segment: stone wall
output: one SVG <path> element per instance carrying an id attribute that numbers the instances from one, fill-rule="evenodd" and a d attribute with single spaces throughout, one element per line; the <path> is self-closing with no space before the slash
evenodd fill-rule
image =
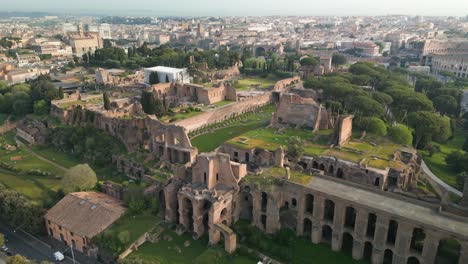
<path id="1" fill-rule="evenodd" d="M 262 106 L 269 104 L 271 101 L 271 93 L 267 92 L 263 94 L 247 100 L 233 104 L 226 105 L 213 110 L 207 111 L 192 117 L 175 122 L 174 125 L 180 126 L 184 128 L 189 132 L 191 132 L 204 127 L 235 117 L 244 113 L 250 112 Z"/>

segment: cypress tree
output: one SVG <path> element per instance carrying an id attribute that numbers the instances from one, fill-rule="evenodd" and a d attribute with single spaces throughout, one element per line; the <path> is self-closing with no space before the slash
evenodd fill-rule
<path id="1" fill-rule="evenodd" d="M 110 105 L 110 100 L 108 95 L 107 92 L 104 92 L 103 95 L 104 107 L 106 110 L 110 110 L 111 106 Z"/>

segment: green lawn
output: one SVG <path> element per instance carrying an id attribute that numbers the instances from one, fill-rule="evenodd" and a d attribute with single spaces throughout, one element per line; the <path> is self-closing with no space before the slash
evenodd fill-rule
<path id="1" fill-rule="evenodd" d="M 51 148 L 36 146 L 32 148 L 35 152 L 49 160 L 53 161 L 62 166 L 68 168 L 70 168 L 77 165 L 82 163 L 77 159 L 67 153 L 59 152 Z"/>
<path id="2" fill-rule="evenodd" d="M 232 101 L 225 100 L 212 104 L 215 106 L 219 107 L 229 104 L 233 103 L 235 101 Z"/>
<path id="3" fill-rule="evenodd" d="M 246 77 L 236 81 L 234 85 L 237 90 L 242 91 L 248 90 L 252 88 L 266 89 L 270 88 L 274 86 L 278 80 L 278 79 L 270 77 L 265 78 L 259 77 Z"/>
<path id="4" fill-rule="evenodd" d="M 455 188 L 462 190 L 456 183 L 456 177 L 457 173 L 454 172 L 448 168 L 445 159 L 447 155 L 454 151 L 461 151 L 464 141 L 465 137 L 462 130 L 456 130 L 454 137 L 445 144 L 441 144 L 435 143 L 433 144 L 440 146 L 441 152 L 433 154 L 430 158 L 428 151 L 421 151 L 425 162 L 430 169 L 435 175 L 446 183 Z"/>
<path id="5" fill-rule="evenodd" d="M 122 217 L 113 224 L 110 228 L 105 231 L 106 234 L 110 233 L 116 236 L 123 231 L 128 231 L 130 236 L 129 242 L 124 245 L 127 247 L 146 232 L 150 230 L 154 226 L 159 222 L 159 218 L 155 216 L 148 213 L 137 215 L 127 214 Z"/>
<path id="6" fill-rule="evenodd" d="M 60 180 L 56 179 L 39 176 L 21 175 L 4 170 L 0 168 L 0 182 L 6 186 L 17 191 L 33 201 L 34 202 L 41 203 L 45 200 L 50 197 L 52 191 L 57 191 L 60 187 Z"/>
<path id="7" fill-rule="evenodd" d="M 199 152 L 208 152 L 213 150 L 221 145 L 226 141 L 233 138 L 252 130 L 267 126 L 271 119 L 271 115 L 274 109 L 273 107 L 269 107 L 258 113 L 248 116 L 240 121 L 234 122 L 225 127 L 221 127 L 210 132 L 201 135 L 196 137 L 191 140 L 193 146 L 198 148 Z"/>
<path id="8" fill-rule="evenodd" d="M 166 115 L 161 117 L 160 120 L 161 121 L 165 123 L 170 123 L 175 122 L 179 120 L 186 119 L 197 115 L 202 113 L 202 111 L 197 111 L 183 112 L 187 110 L 181 109 L 180 110 L 176 110 L 176 111 L 180 111 L 182 112 L 177 112 L 172 115 Z"/>
<path id="9" fill-rule="evenodd" d="M 166 229 L 160 237 L 160 241 L 156 243 L 145 242 L 138 250 L 131 254 L 129 257 L 137 257 L 144 260 L 151 261 L 162 264 L 195 263 L 205 264 L 212 263 L 229 264 L 227 263 L 238 264 L 256 263 L 256 261 L 245 256 L 241 256 L 237 255 L 233 256 L 228 256 L 223 249 L 222 244 L 215 246 L 209 246 L 207 236 L 203 237 L 197 240 L 193 240 L 191 236 L 185 233 L 179 236 L 170 229 Z M 190 245 L 187 247 L 183 246 L 185 241 L 189 241 Z M 167 236 L 172 237 L 171 242 L 162 238 L 167 237 Z M 181 253 L 177 252 L 179 248 Z"/>

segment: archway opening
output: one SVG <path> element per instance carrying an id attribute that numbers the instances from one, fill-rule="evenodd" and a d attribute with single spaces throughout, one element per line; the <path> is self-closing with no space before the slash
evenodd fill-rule
<path id="1" fill-rule="evenodd" d="M 314 201 L 314 196 L 310 194 L 307 194 L 306 197 L 305 201 L 306 205 L 305 203 L 305 208 L 307 213 L 311 214 L 313 213 Z"/>
<path id="2" fill-rule="evenodd" d="M 193 206 L 191 200 L 188 198 L 184 198 L 183 202 L 184 206 L 184 223 L 186 228 L 190 231 L 194 231 L 193 224 Z"/>
<path id="3" fill-rule="evenodd" d="M 351 255 L 352 254 L 353 242 L 353 237 L 352 235 L 348 233 L 344 233 L 343 235 L 342 246 L 342 251 Z"/>
<path id="4" fill-rule="evenodd" d="M 333 201 L 327 199 L 326 201 L 325 199 L 324 217 L 324 219 L 329 221 L 333 222 L 334 216 L 335 205 Z"/>
<path id="5" fill-rule="evenodd" d="M 263 229 L 266 229 L 266 225 L 267 217 L 266 215 L 262 215 L 261 218 L 261 222 Z"/>
<path id="6" fill-rule="evenodd" d="M 325 224 L 322 228 L 322 242 L 327 244 L 331 244 L 332 234 L 332 228 L 330 226 L 326 225 Z"/>
<path id="7" fill-rule="evenodd" d="M 312 221 L 310 219 L 306 218 L 304 219 L 303 228 L 303 235 L 310 238 L 311 237 L 312 229 Z"/>
<path id="8" fill-rule="evenodd" d="M 319 170 L 321 170 L 325 172 L 325 165 L 324 164 L 320 164 L 319 166 Z"/>
<path id="9" fill-rule="evenodd" d="M 450 238 L 446 239 L 444 239 L 439 241 L 435 263 L 438 264 L 444 264 L 455 263 L 455 264 L 459 262 L 461 246 L 457 240 Z"/>
<path id="10" fill-rule="evenodd" d="M 344 178 L 344 174 L 342 169 L 340 167 L 339 169 L 338 167 L 337 172 L 336 174 L 337 178 L 343 179 Z"/>
<path id="11" fill-rule="evenodd" d="M 159 212 L 162 218 L 164 219 L 165 217 L 166 206 L 165 199 L 164 190 L 160 190 L 158 194 L 159 206 Z"/>
<path id="12" fill-rule="evenodd" d="M 363 260 L 367 260 L 369 262 L 371 261 L 373 248 L 372 243 L 368 241 L 366 241 L 364 245 Z"/>
<path id="13" fill-rule="evenodd" d="M 268 197 L 267 193 L 263 192 L 262 191 L 261 198 L 261 209 L 264 213 L 266 211 L 267 205 Z"/>
<path id="14" fill-rule="evenodd" d="M 413 230 L 410 248 L 413 250 L 414 250 L 419 253 L 422 253 L 425 237 L 425 233 L 423 229 L 419 228 L 414 228 Z"/>
<path id="15" fill-rule="evenodd" d="M 241 207 L 240 218 L 243 219 L 250 221 L 252 220 L 253 212 L 253 200 L 252 195 L 248 192 L 244 192 L 241 201 Z"/>
<path id="16" fill-rule="evenodd" d="M 376 226 L 376 222 L 377 218 L 376 214 L 372 213 L 369 213 L 368 216 L 367 226 L 366 235 L 367 236 L 371 238 L 375 238 L 374 237 Z"/>
<path id="17" fill-rule="evenodd" d="M 313 161 L 312 166 L 313 169 L 318 169 L 318 163 L 315 161 Z"/>
<path id="18" fill-rule="evenodd" d="M 386 249 L 384 253 L 383 264 L 392 264 L 393 260 L 393 254 L 392 250 L 388 249 Z"/>
<path id="19" fill-rule="evenodd" d="M 331 175 L 335 174 L 334 173 L 334 167 L 335 166 L 331 165 L 329 167 L 328 173 Z"/>
<path id="20" fill-rule="evenodd" d="M 349 228 L 353 230 L 354 230 L 355 223 L 356 217 L 356 212 L 354 208 L 352 207 L 346 207 L 345 218 L 345 227 Z"/>
<path id="21" fill-rule="evenodd" d="M 394 220 L 390 220 L 390 221 L 387 234 L 387 243 L 394 245 L 396 241 L 397 234 L 398 228 L 398 223 Z"/>
<path id="22" fill-rule="evenodd" d="M 407 264 L 419 264 L 419 262 L 418 258 L 414 257 L 409 257 L 407 261 Z"/>

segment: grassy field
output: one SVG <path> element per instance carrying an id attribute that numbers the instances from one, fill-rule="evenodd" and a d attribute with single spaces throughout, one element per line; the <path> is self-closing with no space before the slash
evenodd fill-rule
<path id="1" fill-rule="evenodd" d="M 450 170 L 447 166 L 445 159 L 447 155 L 454 151 L 461 151 L 464 141 L 464 135 L 462 130 L 456 130 L 454 137 L 445 144 L 441 144 L 435 143 L 434 144 L 439 146 L 441 151 L 439 153 L 435 153 L 432 157 L 429 155 L 428 151 L 421 151 L 423 158 L 425 162 L 429 168 L 435 175 L 446 183 L 455 188 L 462 190 L 456 183 L 456 175 L 458 174 Z"/>
<path id="2" fill-rule="evenodd" d="M 242 91 L 248 90 L 252 88 L 266 89 L 270 88 L 274 86 L 278 80 L 278 79 L 270 77 L 265 78 L 259 77 L 247 77 L 240 79 L 235 82 L 234 86 L 237 90 Z"/>
<path id="3" fill-rule="evenodd" d="M 185 109 L 180 109 L 175 111 L 179 111 L 181 112 L 177 112 L 172 115 L 166 115 L 160 118 L 161 121 L 165 123 L 169 123 L 176 122 L 176 121 L 192 117 L 202 113 L 202 111 L 194 111 L 186 112 Z"/>
<path id="4" fill-rule="evenodd" d="M 138 250 L 131 254 L 130 257 L 137 257 L 144 260 L 153 261 L 157 263 L 166 264 L 191 263 L 215 263 L 226 264 L 230 263 L 237 264 L 242 264 L 255 263 L 255 261 L 245 256 L 241 256 L 237 255 L 233 256 L 228 256 L 224 251 L 222 245 L 212 246 L 208 246 L 208 240 L 206 236 L 197 240 L 193 240 L 191 236 L 185 233 L 179 236 L 170 229 L 167 229 L 162 233 L 161 238 L 168 237 L 172 237 L 171 241 L 163 239 L 156 243 L 145 242 Z M 184 245 L 184 241 L 189 241 L 190 245 L 186 247 Z"/>
<path id="5" fill-rule="evenodd" d="M 198 148 L 199 152 L 208 152 L 213 150 L 221 145 L 226 141 L 252 130 L 267 126 L 269 123 L 274 109 L 272 106 L 256 114 L 250 115 L 240 121 L 232 122 L 229 126 L 223 127 L 201 135 L 196 137 L 191 140 L 193 146 Z"/>
<path id="6" fill-rule="evenodd" d="M 116 236 L 123 231 L 129 231 L 129 240 L 124 247 L 127 247 L 146 232 L 156 225 L 159 219 L 159 218 L 155 216 L 148 213 L 143 213 L 145 214 L 135 215 L 127 214 L 122 217 L 113 224 L 110 228 L 105 231 L 106 234 L 111 234 Z"/>

